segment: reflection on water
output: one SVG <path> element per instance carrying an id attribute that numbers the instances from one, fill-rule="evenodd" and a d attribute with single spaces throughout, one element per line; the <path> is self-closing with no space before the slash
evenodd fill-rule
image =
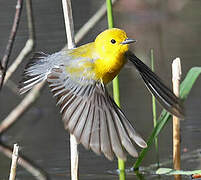
<path id="1" fill-rule="evenodd" d="M 201 14 L 201 1 L 161 1 L 152 1 L 155 3 L 148 3 L 148 1 L 122 0 L 117 3 L 114 8 L 115 26 L 125 29 L 130 37 L 136 38 L 139 42 L 132 47 L 138 57 L 144 60 L 145 64 L 150 64 L 149 60 L 150 48 L 154 48 L 156 73 L 159 74 L 166 84 L 171 84 L 171 63 L 174 58 L 180 57 L 182 61 L 183 77 L 191 67 L 201 65 L 200 61 L 201 55 L 200 47 L 201 41 L 201 26 L 200 22 Z M 64 131 L 59 112 L 55 106 L 55 102 L 47 86 L 42 92 L 40 98 L 29 110 L 2 138 L 5 143 L 11 145 L 17 141 L 22 147 L 22 154 L 32 159 L 35 163 L 46 171 L 52 179 L 62 180 L 70 176 L 69 145 L 69 134 Z M 151 97 L 134 68 L 124 68 L 121 73 L 120 80 L 120 87 L 122 108 L 129 118 L 141 134 L 146 138 L 150 135 L 152 128 Z M 36 51 L 39 50 L 50 53 L 60 50 L 65 45 L 65 38 L 61 1 L 35 0 L 33 4 L 37 43 Z M 186 111 L 186 119 L 181 123 L 182 143 L 182 155 L 200 148 L 201 144 L 200 138 L 201 132 L 201 126 L 200 121 L 201 113 L 199 106 L 201 101 L 200 94 L 201 84 L 198 80 L 185 103 Z M 116 161 L 110 162 L 101 156 L 98 156 L 80 146 L 80 177 L 82 180 L 97 179 L 105 180 L 110 179 L 117 179 L 117 175 L 108 172 L 116 169 Z M 2 1 L 0 4 L 0 27 L 1 31 L 0 36 L 0 53 L 3 54 L 10 28 L 12 23 L 12 19 L 15 9 L 15 2 L 11 1 Z M 73 3 L 73 13 L 76 31 L 92 16 L 104 1 L 81 1 L 75 0 Z M 3 120 L 10 111 L 22 98 L 15 95 L 9 88 L 5 87 L 0 94 L 1 119 Z M 171 137 L 171 121 L 166 127 L 160 135 L 159 142 L 159 154 L 161 162 L 170 158 L 172 153 L 171 146 L 172 142 Z M 15 58 L 26 41 L 27 36 L 25 8 L 11 59 Z M 107 27 L 106 18 L 103 18 L 90 32 L 82 41 L 81 44 L 93 40 L 96 35 Z M 9 170 L 10 161 L 0 153 L 0 179 L 7 178 Z M 201 159 L 197 157 L 196 161 L 193 160 L 182 163 L 182 169 L 201 169 Z M 148 154 L 143 162 L 144 167 L 156 162 L 154 148 Z M 19 179 L 35 179 L 22 168 L 18 168 L 18 175 Z M 22 72 L 23 64 L 13 76 L 12 80 L 17 83 Z M 154 175 L 144 175 L 145 179 L 159 179 Z M 128 163 L 128 168 L 135 160 L 129 156 Z M 129 173 L 126 179 L 137 179 L 134 175 Z M 171 177 L 162 177 L 162 179 L 171 179 Z"/>

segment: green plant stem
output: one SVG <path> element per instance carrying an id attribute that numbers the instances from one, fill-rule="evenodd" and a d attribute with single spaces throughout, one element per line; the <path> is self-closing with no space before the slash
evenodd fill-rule
<path id="1" fill-rule="evenodd" d="M 154 141 L 155 137 L 157 137 L 167 122 L 171 117 L 171 114 L 169 113 L 165 110 L 163 110 L 157 121 L 156 126 L 152 132 L 151 136 L 148 139 L 147 144 L 147 148 L 143 149 L 140 154 L 134 165 L 134 170 L 138 170 L 141 163 L 145 156 L 147 152 L 150 148 L 152 144 Z M 180 96 L 182 100 L 185 100 L 190 92 L 191 88 L 192 90 L 193 85 L 201 73 L 201 67 L 195 67 L 191 68 L 185 78 L 181 84 L 180 89 Z"/>
<path id="2" fill-rule="evenodd" d="M 154 128 L 155 128 L 157 121 L 156 105 L 156 100 L 153 94 L 152 97 L 152 108 L 153 118 L 153 122 Z M 152 49 L 150 50 L 151 64 L 151 68 L 154 73 L 154 50 Z M 158 139 L 156 136 L 155 141 L 155 146 L 157 157 L 157 162 L 159 166 L 159 162 L 158 151 L 159 153 L 158 146 Z"/>
<path id="3" fill-rule="evenodd" d="M 118 76 L 116 76 L 113 81 L 113 93 L 114 99 L 117 105 L 120 107 L 120 100 L 119 96 L 120 98 L 119 91 L 119 85 Z M 112 4 L 111 0 L 106 0 L 107 6 L 107 12 L 108 24 L 108 28 L 112 28 L 114 27 L 113 18 L 112 8 Z M 123 160 L 118 158 L 118 168 L 120 172 L 119 177 L 120 180 L 124 180 L 125 178 L 125 164 Z"/>
<path id="4" fill-rule="evenodd" d="M 120 99 L 119 84 L 119 80 L 117 75 L 113 80 L 113 96 L 116 103 L 120 108 Z"/>
<path id="5" fill-rule="evenodd" d="M 106 0 L 107 8 L 107 14 L 108 24 L 108 28 L 113 28 L 114 26 L 114 24 L 113 21 L 114 23 L 113 18 L 112 5 L 112 1 L 110 0 Z"/>
<path id="6" fill-rule="evenodd" d="M 156 110 L 156 100 L 153 94 L 152 96 L 152 104 L 153 118 L 153 123 L 155 128 L 156 124 L 156 118 L 157 117 Z M 153 49 L 150 50 L 151 56 L 151 68 L 154 73 L 154 54 Z"/>
<path id="7" fill-rule="evenodd" d="M 140 154 L 134 165 L 134 170 L 138 170 L 141 163 L 145 156 L 147 152 L 150 148 L 154 140 L 158 135 L 163 128 L 167 122 L 171 117 L 171 115 L 165 110 L 163 110 L 160 117 L 161 117 L 157 122 L 156 126 L 152 132 L 151 136 L 148 139 L 147 144 L 147 148 L 143 149 Z"/>

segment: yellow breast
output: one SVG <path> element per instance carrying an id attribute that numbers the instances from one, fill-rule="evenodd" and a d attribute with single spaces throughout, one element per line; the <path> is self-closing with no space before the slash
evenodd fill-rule
<path id="1" fill-rule="evenodd" d="M 102 58 L 96 60 L 95 63 L 95 67 L 94 69 L 96 74 L 96 78 L 101 80 L 104 84 L 106 84 L 113 80 L 116 75 L 119 74 L 120 71 L 124 64 L 125 64 L 126 60 L 124 56 L 120 56 L 116 57 L 117 56 L 106 59 L 102 59 Z"/>

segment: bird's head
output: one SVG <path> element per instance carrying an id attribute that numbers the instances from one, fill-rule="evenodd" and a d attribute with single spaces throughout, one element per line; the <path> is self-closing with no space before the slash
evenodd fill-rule
<path id="1" fill-rule="evenodd" d="M 101 57 L 110 56 L 117 57 L 121 55 L 124 55 L 128 50 L 130 42 L 131 43 L 132 43 L 137 41 L 133 39 L 129 39 L 126 34 L 125 31 L 122 30 L 117 28 L 113 28 L 104 31 L 97 36 L 95 40 L 95 44 L 96 50 Z"/>

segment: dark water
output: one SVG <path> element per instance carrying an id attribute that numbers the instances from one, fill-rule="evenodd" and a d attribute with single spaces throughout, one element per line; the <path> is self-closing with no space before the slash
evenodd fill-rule
<path id="1" fill-rule="evenodd" d="M 138 40 L 137 44 L 131 47 L 135 52 L 137 56 L 144 60 L 145 64 L 150 64 L 149 60 L 150 48 L 154 48 L 156 73 L 159 74 L 166 84 L 171 85 L 171 63 L 174 58 L 180 57 L 182 61 L 183 79 L 191 67 L 201 65 L 201 53 L 200 49 L 201 39 L 201 25 L 200 21 L 201 17 L 201 1 L 197 0 L 175 1 L 155 1 L 152 3 L 148 1 L 123 0 L 117 2 L 114 8 L 115 25 L 125 30 L 129 36 Z M 69 179 L 70 175 L 69 144 L 69 134 L 64 131 L 58 108 L 55 107 L 55 99 L 53 99 L 48 87 L 45 87 L 39 99 L 20 119 L 11 129 L 2 136 L 2 141 L 11 146 L 16 142 L 22 147 L 21 152 L 23 155 L 30 159 L 47 173 L 51 179 L 59 179 L 57 180 Z M 140 133 L 146 138 L 150 135 L 152 128 L 151 97 L 134 68 L 127 66 L 122 70 L 120 77 L 120 87 L 122 108 L 128 117 L 133 123 Z M 63 18 L 61 7 L 61 1 L 35 0 L 33 4 L 36 33 L 37 45 L 35 50 L 51 53 L 58 51 L 65 45 L 65 36 Z M 186 112 L 186 118 L 181 123 L 182 149 L 182 155 L 186 156 L 190 154 L 190 158 L 188 158 L 182 162 L 182 169 L 201 169 L 201 156 L 191 156 L 191 153 L 201 148 L 201 113 L 200 109 L 201 99 L 200 93 L 201 89 L 200 77 L 185 102 Z M 114 172 L 117 167 L 116 161 L 110 162 L 102 156 L 97 156 L 93 153 L 85 150 L 82 146 L 79 146 L 80 156 L 80 179 L 84 180 L 95 179 L 105 180 L 110 179 L 118 179 L 118 177 Z M 0 53 L 2 58 L 5 47 L 12 22 L 15 9 L 15 2 L 0 0 Z M 83 1 L 73 0 L 73 13 L 76 32 L 94 14 L 104 1 L 87 0 Z M 172 157 L 172 126 L 170 121 L 160 135 L 159 140 L 159 152 L 160 162 L 164 162 Z M 0 116 L 2 121 L 14 107 L 21 101 L 23 97 L 16 96 L 6 85 L 0 94 Z M 27 39 L 27 28 L 25 11 L 24 7 L 22 18 L 12 54 L 11 61 L 16 57 L 24 45 Z M 93 40 L 98 33 L 107 28 L 106 16 L 86 36 L 80 43 L 82 44 Z M 0 154 L 0 179 L 7 179 L 10 165 L 10 160 L 2 154 Z M 144 160 L 142 165 L 146 167 L 156 162 L 156 154 L 153 147 Z M 18 179 L 36 179 L 23 169 L 19 167 L 17 173 Z M 25 62 L 18 69 L 11 79 L 16 83 L 19 81 Z M 159 177 L 145 173 L 145 179 L 159 179 Z M 129 156 L 127 166 L 131 166 L 135 160 Z M 128 173 L 127 179 L 137 179 L 133 173 Z M 160 179 L 172 179 L 172 177 L 163 177 Z M 182 179 L 189 179 L 189 177 L 185 177 Z M 166 167 L 171 167 L 171 165 L 166 165 Z"/>

